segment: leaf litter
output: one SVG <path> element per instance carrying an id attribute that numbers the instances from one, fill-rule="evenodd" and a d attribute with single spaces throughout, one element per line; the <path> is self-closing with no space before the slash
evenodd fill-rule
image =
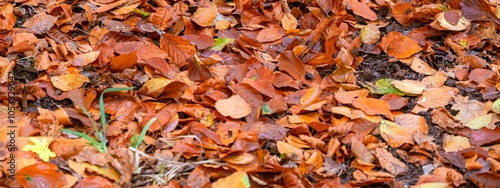
<path id="1" fill-rule="evenodd" d="M 13 187 L 270 187 L 380 187 L 496 187 L 500 178 L 500 100 L 499 17 L 500 4 L 487 0 L 438 1 L 357 0 L 325 1 L 195 1 L 77 0 L 72 2 L 18 1 L 0 1 L 0 85 L 2 104 L 0 108 L 1 161 L 7 165 L 8 155 L 16 155 L 16 180 L 9 179 L 6 167 L 0 174 L 0 186 Z M 14 115 L 18 151 L 7 154 L 7 126 L 12 111 Z M 12 90 L 16 92 L 15 98 L 6 93 Z"/>

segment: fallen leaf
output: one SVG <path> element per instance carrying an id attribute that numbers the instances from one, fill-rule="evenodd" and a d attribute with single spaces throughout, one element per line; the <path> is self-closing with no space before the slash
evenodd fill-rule
<path id="1" fill-rule="evenodd" d="M 298 23 L 296 18 L 290 13 L 284 13 L 281 20 L 281 24 L 284 30 L 285 29 L 287 31 L 291 30 L 296 29 Z"/>
<path id="2" fill-rule="evenodd" d="M 370 23 L 367 25 L 362 27 L 359 34 L 361 38 L 361 42 L 368 44 L 373 44 L 377 43 L 380 38 L 380 32 L 379 28 L 376 24 L 372 23 Z"/>
<path id="3" fill-rule="evenodd" d="M 362 110 L 364 112 L 369 115 L 375 115 L 380 114 L 385 116 L 389 118 L 392 118 L 392 113 L 391 113 L 389 104 L 386 101 L 378 99 L 368 98 L 357 98 L 352 101 L 353 106 L 357 108 Z"/>
<path id="4" fill-rule="evenodd" d="M 224 116 L 230 116 L 231 118 L 238 119 L 244 117 L 248 115 L 252 112 L 252 108 L 244 99 L 239 96 L 241 95 L 234 95 L 230 97 L 230 98 L 217 101 L 215 104 L 215 107 L 219 113 L 220 113 Z"/>
<path id="5" fill-rule="evenodd" d="M 28 188 L 47 187 L 63 187 L 67 183 L 64 177 L 64 175 L 55 164 L 44 162 L 39 162 L 41 163 L 34 164 L 23 168 L 16 172 L 15 176 L 17 181 L 24 187 Z"/>
<path id="6" fill-rule="evenodd" d="M 280 70 L 287 72 L 293 79 L 297 80 L 301 80 L 305 76 L 306 72 L 305 68 L 301 60 L 294 55 L 292 51 L 288 50 L 290 51 L 285 51 L 281 53 L 279 57 L 277 58 L 279 62 L 278 61 L 278 66 Z"/>
<path id="7" fill-rule="evenodd" d="M 115 187 L 110 181 L 105 178 L 98 176 L 86 176 L 86 177 L 79 181 L 78 182 L 74 187 L 75 188 L 89 188 L 94 187 L 98 184 L 100 188 L 115 188 Z"/>
<path id="8" fill-rule="evenodd" d="M 375 148 L 375 155 L 380 163 L 381 167 L 385 169 L 392 174 L 397 176 L 406 174 L 408 172 L 408 168 L 405 163 L 402 162 L 396 158 L 388 151 L 387 150 L 380 147 L 376 147 L 378 148 Z"/>
<path id="9" fill-rule="evenodd" d="M 414 40 L 408 37 L 403 35 L 398 32 L 395 31 L 388 33 L 386 37 L 385 36 L 379 44 L 380 47 L 390 55 L 396 58 L 402 59 L 410 57 L 415 54 L 421 51 L 421 48 L 418 43 Z"/>
<path id="10" fill-rule="evenodd" d="M 417 103 L 427 108 L 434 108 L 443 107 L 447 105 L 450 101 L 453 95 L 454 96 L 457 92 L 458 94 L 458 89 L 444 86 L 442 86 L 442 87 L 425 90 L 421 97 L 419 99 Z"/>
<path id="11" fill-rule="evenodd" d="M 185 64 L 186 60 L 192 57 L 194 57 L 196 50 L 195 46 L 190 42 L 186 40 L 181 37 L 169 34 L 170 33 L 164 33 L 160 38 L 160 48 L 168 54 L 168 59 L 172 62 L 177 65 L 181 65 Z"/>
<path id="12" fill-rule="evenodd" d="M 490 111 L 490 107 L 488 106 L 484 103 L 474 100 L 468 100 L 468 96 L 464 97 L 460 95 L 458 95 L 454 97 L 455 104 L 451 107 L 451 109 L 459 111 L 457 115 L 455 116 L 460 122 L 465 124 L 466 123 L 472 120 L 477 117 L 485 115 Z"/>
<path id="13" fill-rule="evenodd" d="M 279 153 L 284 154 L 292 153 L 298 156 L 298 160 L 300 160 L 304 158 L 303 150 L 302 150 L 291 145 L 285 142 L 281 141 L 277 141 L 277 148 L 279 152 Z"/>
<path id="14" fill-rule="evenodd" d="M 22 148 L 22 151 L 31 151 L 38 154 L 38 155 L 43 161 L 48 162 L 51 157 L 56 157 L 56 154 L 49 149 L 49 144 L 45 138 L 41 141 L 36 138 L 32 137 L 29 137 L 29 140 L 35 145 L 27 145 Z"/>
<path id="15" fill-rule="evenodd" d="M 399 126 L 392 122 L 384 120 L 383 119 L 380 123 L 380 128 L 379 126 L 381 137 L 385 140 L 386 140 L 388 144 L 392 147 L 399 147 L 404 144 L 413 144 L 414 142 L 412 134 L 401 126 Z"/>
<path id="16" fill-rule="evenodd" d="M 435 17 L 434 21 L 429 25 L 433 27 L 434 28 L 440 30 L 459 31 L 461 31 L 469 28 L 471 23 L 470 21 L 463 16 L 462 15 L 461 11 L 458 11 L 454 10 L 456 11 L 451 11 L 438 13 Z M 450 12 L 453 12 L 458 14 L 458 19 L 456 24 L 451 23 L 446 19 L 445 14 L 446 13 L 450 14 Z"/>
<path id="17" fill-rule="evenodd" d="M 347 2 L 351 7 L 353 11 L 353 13 L 362 17 L 368 20 L 373 21 L 377 20 L 377 16 L 375 12 L 369 8 L 367 4 L 363 1 L 359 2 L 358 0 L 347 0 Z"/>
<path id="18" fill-rule="evenodd" d="M 36 34 L 43 34 L 52 28 L 55 24 L 58 18 L 43 12 L 32 17 L 25 22 L 24 22 L 22 26 L 28 29 L 28 31 L 33 33 Z"/>
<path id="19" fill-rule="evenodd" d="M 202 7 L 198 8 L 191 18 L 194 22 L 203 27 L 207 27 L 213 25 L 218 13 L 217 10 L 217 6 L 215 5 L 211 5 L 207 7 Z"/>
<path id="20" fill-rule="evenodd" d="M 53 76 L 51 77 L 51 81 L 54 86 L 55 87 L 63 91 L 69 91 L 71 90 L 80 88 L 85 82 L 90 82 L 89 78 L 83 75 L 70 73 L 71 74 L 67 74 L 58 76 Z"/>
<path id="21" fill-rule="evenodd" d="M 354 137 L 351 141 L 351 149 L 355 158 L 360 160 L 366 163 L 373 163 L 375 160 L 375 158 L 366 147 L 366 146 L 355 138 Z"/>
<path id="22" fill-rule="evenodd" d="M 402 81 L 396 80 L 392 80 L 391 84 L 397 89 L 402 92 L 408 95 L 419 95 L 423 93 L 425 88 L 425 84 L 424 86 L 421 82 L 412 80 L 400 80 Z"/>
<path id="23" fill-rule="evenodd" d="M 463 175 L 451 168 L 443 167 L 439 167 L 435 169 L 434 168 L 433 174 L 440 178 L 441 180 L 451 184 L 457 187 L 462 184 L 466 183 L 466 181 Z"/>
<path id="24" fill-rule="evenodd" d="M 256 39 L 257 41 L 262 43 L 275 41 L 282 38 L 284 35 L 285 37 L 285 30 L 282 28 L 276 27 L 272 27 L 274 28 L 266 28 L 260 31 L 256 37 Z"/>
<path id="25" fill-rule="evenodd" d="M 217 181 L 212 184 L 212 187 L 217 188 L 223 188 L 227 187 L 238 188 L 248 188 L 251 186 L 249 177 L 248 176 L 245 171 L 239 171 L 241 172 L 236 172 L 227 177 L 218 179 Z"/>
<path id="26" fill-rule="evenodd" d="M 445 135 L 443 139 L 443 148 L 445 151 L 446 152 L 454 152 L 469 148 L 471 147 L 471 143 L 470 145 L 468 137 L 450 135 Z"/>

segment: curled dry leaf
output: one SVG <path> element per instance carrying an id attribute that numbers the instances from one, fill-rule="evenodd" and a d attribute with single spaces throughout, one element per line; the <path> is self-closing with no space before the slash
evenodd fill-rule
<path id="1" fill-rule="evenodd" d="M 220 113 L 224 116 L 228 116 L 232 118 L 237 119 L 244 117 L 248 115 L 252 112 L 252 108 L 244 99 L 239 96 L 241 95 L 234 95 L 230 97 L 230 98 L 217 101 L 215 104 L 215 107 L 219 113 Z"/>
<path id="2" fill-rule="evenodd" d="M 442 12 L 437 14 L 434 20 L 430 25 L 434 28 L 439 30 L 460 31 L 464 30 L 470 27 L 471 22 L 462 15 L 461 11 L 451 11 L 449 12 Z M 458 15 L 458 20 L 456 20 L 456 23 L 450 23 L 450 19 L 446 19 L 445 15 L 453 13 L 459 14 Z"/>

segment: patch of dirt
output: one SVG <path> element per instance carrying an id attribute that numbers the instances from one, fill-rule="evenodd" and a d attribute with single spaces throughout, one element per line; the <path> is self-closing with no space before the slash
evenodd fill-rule
<path id="1" fill-rule="evenodd" d="M 15 75 L 15 80 L 25 84 L 30 82 L 38 78 L 38 74 L 35 68 L 34 64 L 36 60 L 34 58 L 30 57 L 24 57 L 26 58 L 21 58 L 17 60 L 16 66 L 14 67 L 13 71 Z"/>

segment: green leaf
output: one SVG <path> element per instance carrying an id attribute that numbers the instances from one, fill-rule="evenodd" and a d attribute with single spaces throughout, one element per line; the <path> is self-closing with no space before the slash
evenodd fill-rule
<path id="1" fill-rule="evenodd" d="M 221 51 L 226 45 L 234 42 L 234 39 L 228 38 L 218 38 L 214 39 L 215 41 L 215 43 L 211 49 L 212 50 L 216 50 Z"/>
<path id="2" fill-rule="evenodd" d="M 395 94 L 400 96 L 404 96 L 405 94 L 396 88 L 391 84 L 392 80 L 393 79 L 380 79 L 376 81 L 375 85 L 369 82 L 362 84 L 364 88 L 370 89 L 368 90 L 372 93 L 385 95 L 383 94 Z"/>
<path id="3" fill-rule="evenodd" d="M 151 13 L 146 11 L 141 10 L 141 9 L 136 8 L 132 11 L 135 13 L 139 14 L 144 17 L 146 17 L 150 16 Z"/>
<path id="4" fill-rule="evenodd" d="M 140 145 L 142 142 L 145 135 L 149 128 L 157 119 L 156 117 L 151 119 L 150 119 L 145 126 L 141 132 L 141 133 L 137 141 L 137 142 L 134 143 L 133 147 L 137 149 Z"/>
<path id="5" fill-rule="evenodd" d="M 268 104 L 266 102 L 263 106 L 262 104 L 262 113 L 263 115 L 267 115 L 272 113 L 272 111 Z"/>
<path id="6" fill-rule="evenodd" d="M 500 114 L 500 99 L 498 99 L 493 103 L 492 108 L 493 112 L 498 113 L 496 114 Z"/>

